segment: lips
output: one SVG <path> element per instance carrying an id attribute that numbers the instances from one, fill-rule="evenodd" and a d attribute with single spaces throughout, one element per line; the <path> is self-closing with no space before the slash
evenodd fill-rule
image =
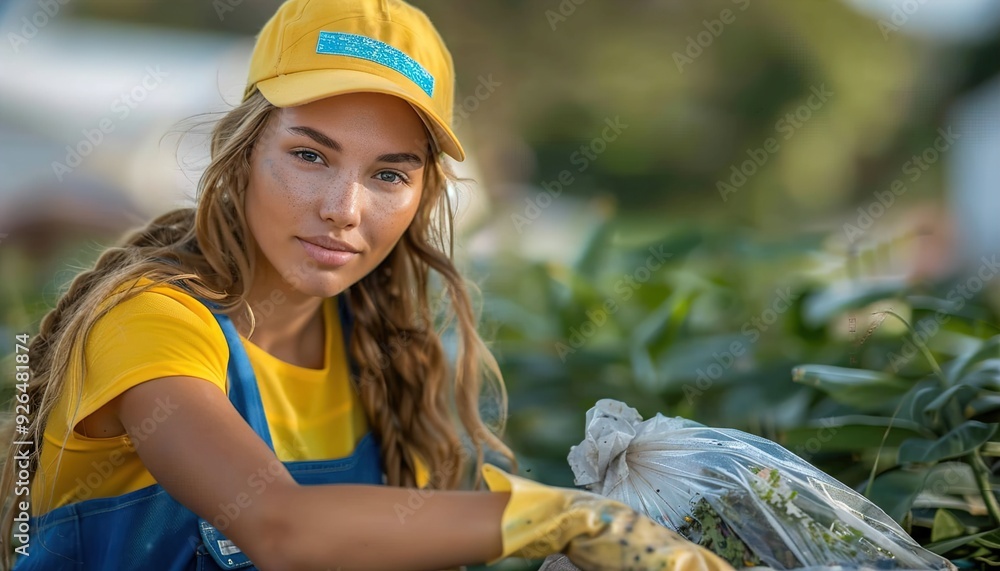
<path id="1" fill-rule="evenodd" d="M 310 236 L 312 237 L 299 238 L 299 239 L 312 244 L 329 250 L 340 251 L 355 253 L 359 253 L 359 249 L 353 246 L 348 242 L 325 236 Z"/>
<path id="2" fill-rule="evenodd" d="M 301 238 L 297 238 L 305 251 L 311 258 L 321 265 L 332 267 L 340 267 L 345 265 L 351 261 L 359 252 L 350 245 L 340 241 L 334 240 L 328 240 L 324 242 L 333 245 L 332 249 Z"/>

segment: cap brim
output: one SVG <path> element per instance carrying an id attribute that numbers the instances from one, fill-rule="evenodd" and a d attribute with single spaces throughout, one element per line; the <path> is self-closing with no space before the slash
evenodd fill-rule
<path id="1" fill-rule="evenodd" d="M 408 90 L 388 79 L 362 71 L 342 69 L 328 69 L 294 73 L 280 76 L 258 82 L 257 87 L 269 102 L 278 107 L 293 107 L 337 95 L 360 92 L 375 92 L 398 96 L 412 105 L 435 139 L 440 149 L 457 161 L 464 161 L 465 153 L 450 127 L 428 105 L 426 96 L 415 84 L 412 90 Z"/>

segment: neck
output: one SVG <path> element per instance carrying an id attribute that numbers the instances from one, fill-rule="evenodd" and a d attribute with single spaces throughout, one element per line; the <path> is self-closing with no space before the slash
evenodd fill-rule
<path id="1" fill-rule="evenodd" d="M 306 295 L 293 288 L 279 276 L 261 271 L 255 278 L 248 294 L 248 302 L 254 314 L 255 324 L 253 334 L 249 337 L 250 327 L 249 318 L 242 318 L 237 325 L 238 331 L 259 347 L 270 353 L 285 352 L 294 348 L 307 346 L 307 338 L 319 332 L 322 338 L 322 308 L 323 298 Z"/>

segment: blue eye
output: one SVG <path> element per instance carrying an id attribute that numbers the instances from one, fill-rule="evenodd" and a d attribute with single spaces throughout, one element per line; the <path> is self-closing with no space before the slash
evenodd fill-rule
<path id="1" fill-rule="evenodd" d="M 311 151 L 305 150 L 292 151 L 292 154 L 302 160 L 310 163 L 319 164 L 323 164 L 322 158 L 316 153 Z"/>
<path id="2" fill-rule="evenodd" d="M 392 184 L 400 184 L 408 182 L 405 176 L 395 171 L 381 171 L 375 176 L 379 177 L 379 180 Z M 382 178 L 383 175 L 390 175 L 398 178 L 398 182 L 393 180 L 389 179 Z"/>

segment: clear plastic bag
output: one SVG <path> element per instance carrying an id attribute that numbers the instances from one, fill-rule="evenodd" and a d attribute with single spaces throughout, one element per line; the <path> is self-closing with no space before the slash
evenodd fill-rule
<path id="1" fill-rule="evenodd" d="M 659 415 L 643 421 L 636 410 L 619 401 L 603 398 L 586 415 L 586 437 L 580 445 L 572 447 L 568 459 L 578 485 L 628 505 L 730 560 L 734 567 L 769 567 L 773 569 L 956 569 L 948 560 L 919 547 L 887 514 L 869 500 L 774 442 L 737 430 L 711 428 L 689 420 Z"/>

